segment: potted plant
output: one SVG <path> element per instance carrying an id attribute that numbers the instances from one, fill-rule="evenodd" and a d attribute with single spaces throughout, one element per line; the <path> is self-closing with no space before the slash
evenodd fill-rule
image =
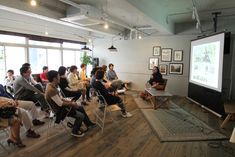
<path id="1" fill-rule="evenodd" d="M 80 60 L 82 63 L 87 65 L 92 64 L 92 57 L 88 55 L 87 56 L 87 52 L 84 52 L 82 56 L 81 55 Z"/>

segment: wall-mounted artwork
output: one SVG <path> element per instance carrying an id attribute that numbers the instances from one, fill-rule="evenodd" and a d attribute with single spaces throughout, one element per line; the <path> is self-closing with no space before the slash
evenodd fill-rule
<path id="1" fill-rule="evenodd" d="M 159 46 L 154 46 L 153 49 L 153 56 L 160 56 L 161 51 L 161 47 Z"/>
<path id="2" fill-rule="evenodd" d="M 170 63 L 169 66 L 169 74 L 175 74 L 182 75 L 183 73 L 183 63 Z"/>
<path id="3" fill-rule="evenodd" d="M 163 64 L 159 65 L 159 70 L 161 74 L 166 75 L 167 75 L 167 65 Z"/>
<path id="4" fill-rule="evenodd" d="M 172 58 L 172 49 L 170 48 L 162 48 L 161 53 L 161 61 L 164 62 L 170 62 Z"/>
<path id="5" fill-rule="evenodd" d="M 154 66 L 158 66 L 159 62 L 159 58 L 149 58 L 149 69 L 152 70 Z"/>
<path id="6" fill-rule="evenodd" d="M 183 50 L 174 50 L 173 61 L 182 61 L 183 59 Z"/>

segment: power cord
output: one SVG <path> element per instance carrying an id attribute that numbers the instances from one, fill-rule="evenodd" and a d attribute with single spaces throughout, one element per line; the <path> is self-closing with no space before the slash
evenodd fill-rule
<path id="1" fill-rule="evenodd" d="M 209 142 L 208 145 L 210 148 L 214 148 L 215 149 L 220 148 L 225 152 L 233 156 L 235 156 L 234 149 L 230 146 L 225 144 L 224 142 L 220 141 L 218 142 Z"/>

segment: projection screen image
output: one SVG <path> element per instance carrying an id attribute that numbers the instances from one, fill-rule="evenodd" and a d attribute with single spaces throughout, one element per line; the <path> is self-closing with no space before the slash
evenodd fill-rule
<path id="1" fill-rule="evenodd" d="M 191 47 L 190 68 L 190 82 L 198 85 L 202 86 L 221 92 L 222 82 L 222 73 L 223 61 L 224 39 L 224 33 L 223 33 L 213 36 L 212 36 L 194 41 L 191 42 Z"/>

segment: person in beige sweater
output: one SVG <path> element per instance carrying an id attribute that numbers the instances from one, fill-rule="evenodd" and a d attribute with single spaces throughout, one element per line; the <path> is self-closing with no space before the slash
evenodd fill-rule
<path id="1" fill-rule="evenodd" d="M 4 118 L 0 118 L 0 128 L 5 128 L 9 126 L 10 126 L 10 135 L 8 140 L 7 141 L 8 145 L 12 144 L 18 146 L 20 148 L 26 147 L 25 146 L 22 142 L 20 136 L 20 129 L 21 123 L 20 119 L 16 116 L 12 116 L 14 117 L 6 119 Z M 17 103 L 13 100 L 8 98 L 2 97 L 0 97 L 0 108 L 7 107 L 17 107 Z M 18 112 L 17 110 L 16 112 Z"/>

